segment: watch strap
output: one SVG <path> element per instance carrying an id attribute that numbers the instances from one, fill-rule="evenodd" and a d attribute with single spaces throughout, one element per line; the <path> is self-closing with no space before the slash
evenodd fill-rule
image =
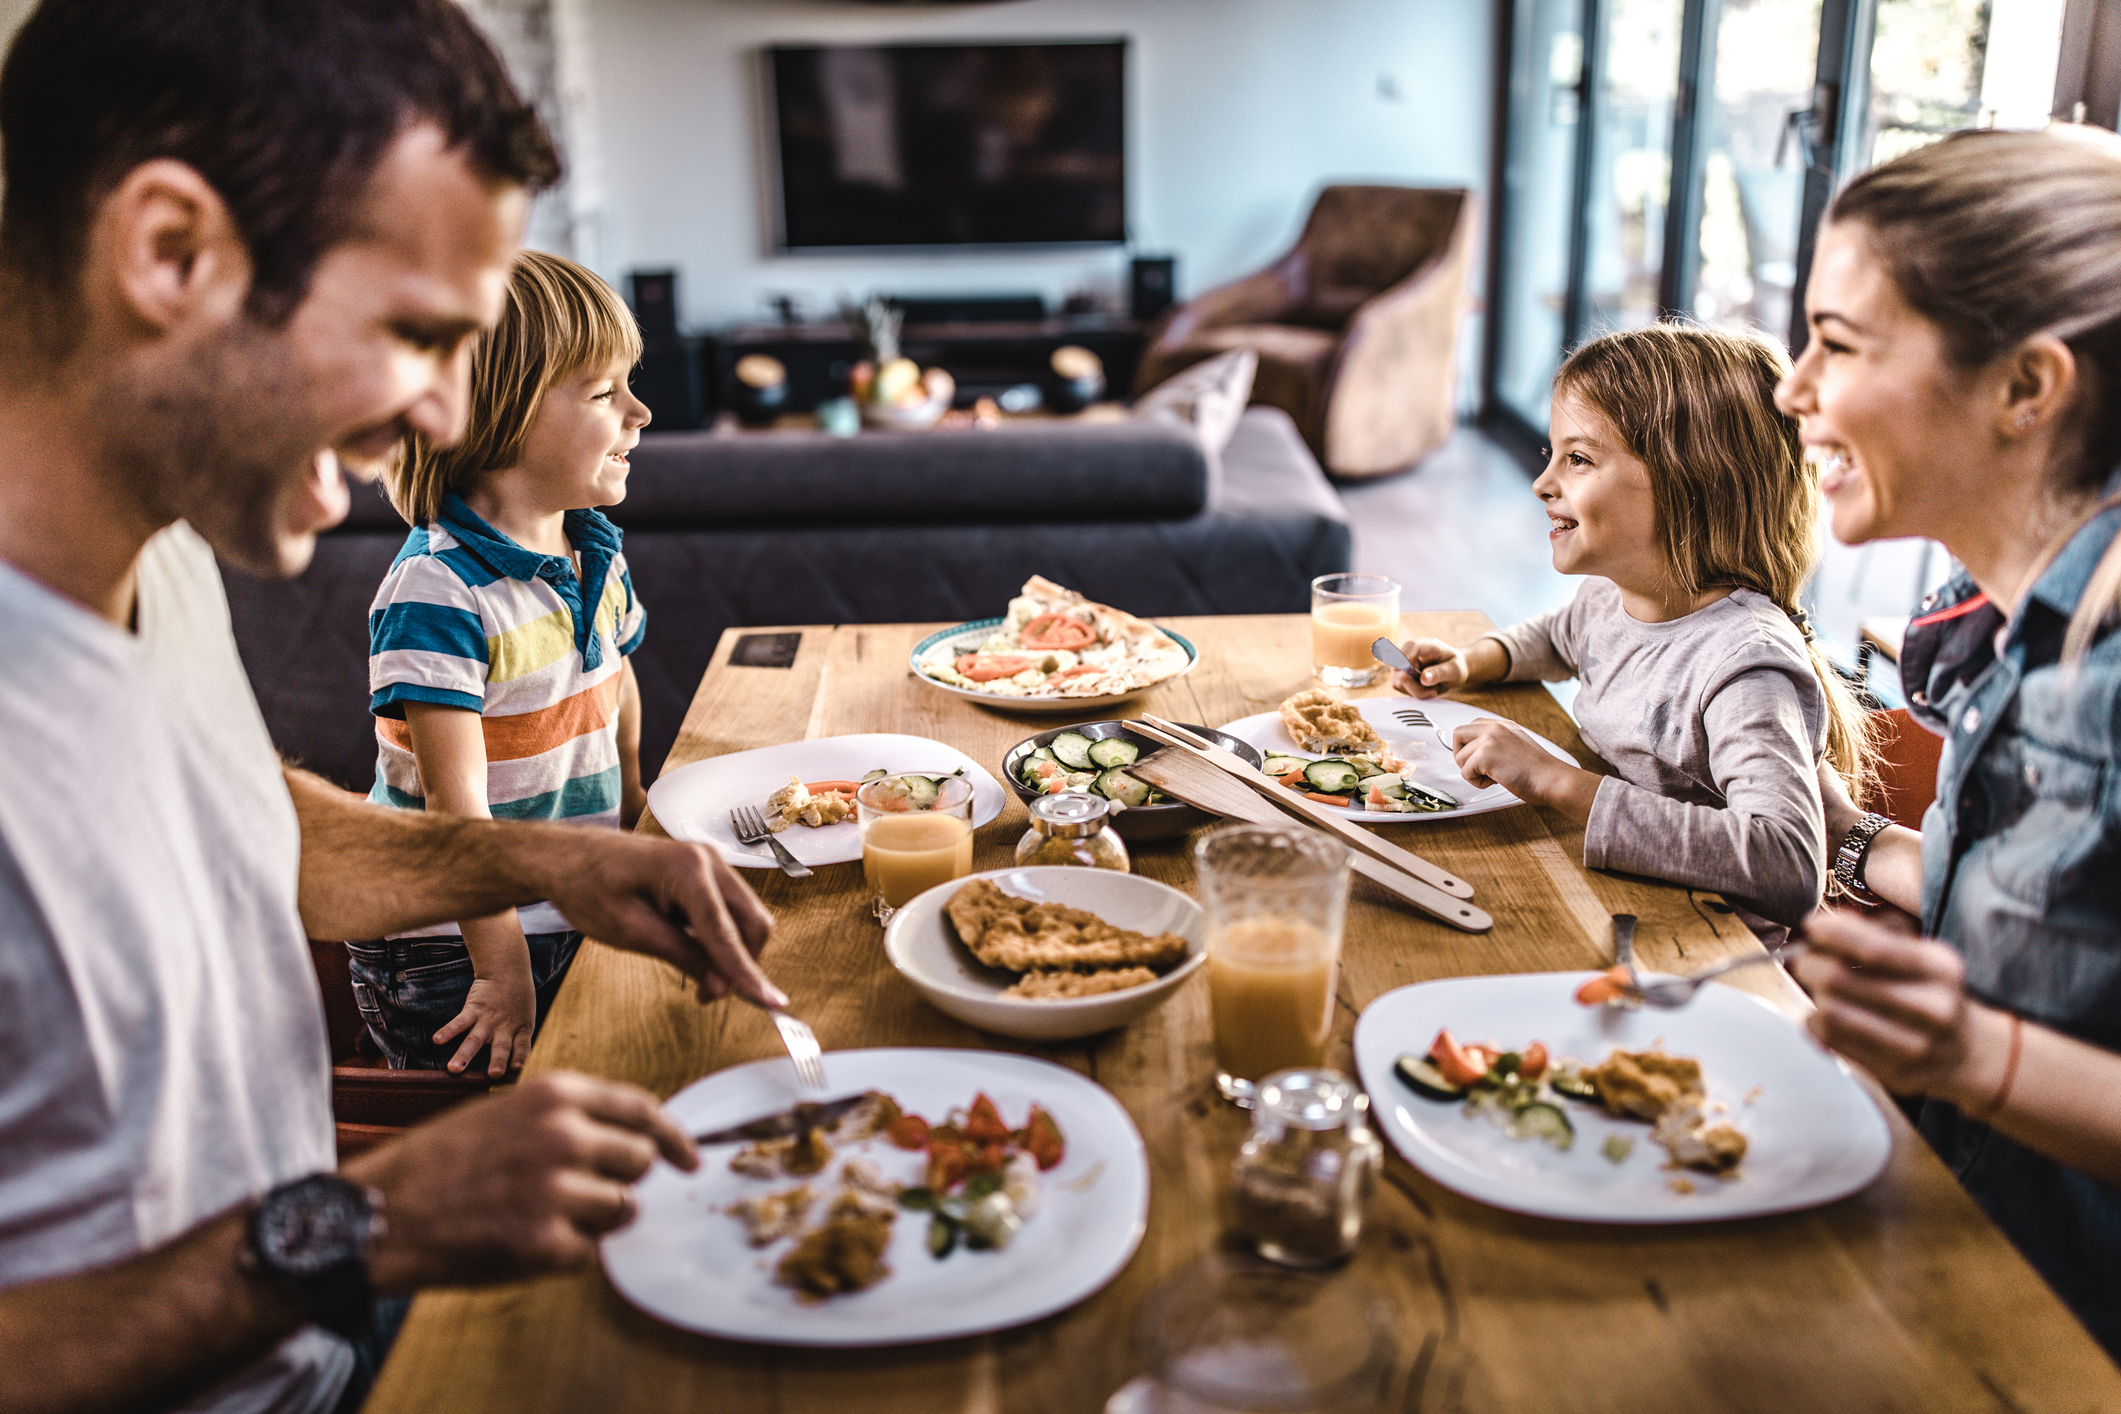
<path id="1" fill-rule="evenodd" d="M 380 1191 L 354 1183 L 335 1173 L 323 1172 L 280 1184 L 252 1203 L 245 1217 L 245 1238 L 240 1261 L 245 1270 L 278 1289 L 317 1325 L 350 1340 L 372 1328 L 376 1296 L 365 1259 L 369 1246 L 385 1232 Z M 279 1259 L 264 1232 L 268 1216 L 276 1204 L 298 1202 L 321 1189 L 333 1190 L 339 1200 L 353 1202 L 365 1215 L 360 1234 L 336 1260 L 317 1271 L 295 1271 Z"/>
<path id="2" fill-rule="evenodd" d="M 1889 817 L 1873 812 L 1865 815 L 1848 831 L 1836 851 L 1832 866 L 1833 881 L 1839 891 L 1867 903 L 1878 902 L 1877 896 L 1868 888 L 1864 878 L 1864 867 L 1872 844 L 1880 833 L 1894 822 Z"/>

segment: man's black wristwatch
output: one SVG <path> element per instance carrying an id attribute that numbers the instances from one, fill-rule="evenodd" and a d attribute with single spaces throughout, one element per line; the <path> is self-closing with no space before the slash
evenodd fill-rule
<path id="1" fill-rule="evenodd" d="M 1841 892 L 1867 904 L 1881 902 L 1864 881 L 1864 865 L 1871 846 L 1877 835 L 1894 822 L 1889 817 L 1876 813 L 1867 813 L 1849 830 L 1836 852 L 1832 868 L 1833 880 Z"/>
<path id="2" fill-rule="evenodd" d="M 349 1338 L 370 1326 L 375 1296 L 367 1265 L 368 1251 L 385 1231 L 381 1194 L 330 1172 L 321 1172 L 274 1187 L 253 1203 L 246 1217 L 246 1240 L 240 1259 L 245 1270 L 284 1291 L 317 1325 Z"/>

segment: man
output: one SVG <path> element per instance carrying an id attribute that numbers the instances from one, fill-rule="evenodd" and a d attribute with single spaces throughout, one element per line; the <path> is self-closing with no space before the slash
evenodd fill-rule
<path id="1" fill-rule="evenodd" d="M 578 1076 L 552 1075 L 473 1103 L 333 1172 L 327 1045 L 304 937 L 364 938 L 549 897 L 583 930 L 677 964 L 709 999 L 734 990 L 765 1006 L 786 1004 L 755 966 L 771 917 L 716 858 L 693 847 L 603 832 L 433 817 L 372 807 L 277 762 L 236 658 L 211 554 L 258 573 L 294 574 L 347 504 L 339 467 L 370 468 L 411 429 L 446 442 L 462 431 L 470 339 L 496 316 L 529 194 L 557 173 L 549 142 L 485 45 L 450 0 L 48 0 L 21 28 L 0 77 L 6 187 L 0 222 L 0 836 L 0 1410 L 161 1407 L 310 1412 L 359 1396 L 348 1335 L 358 1339 L 375 1295 L 579 1265 L 633 1211 L 630 1185 L 658 1155 L 690 1168 L 691 1146 L 644 1091 Z"/>

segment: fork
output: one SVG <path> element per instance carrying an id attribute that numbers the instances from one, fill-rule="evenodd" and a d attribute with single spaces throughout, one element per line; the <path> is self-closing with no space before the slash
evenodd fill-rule
<path id="1" fill-rule="evenodd" d="M 1792 942 L 1772 952 L 1726 960 L 1685 977 L 1650 980 L 1636 984 L 1636 992 L 1642 1002 L 1653 1007 L 1668 1009 L 1684 1006 L 1707 981 L 1729 972 L 1751 966 L 1780 961 L 1805 950 L 1807 945 L 1801 942 Z"/>
<path id="2" fill-rule="evenodd" d="M 731 828 L 739 843 L 748 846 L 768 845 L 783 874 L 792 879 L 811 878 L 813 871 L 798 860 L 769 829 L 755 806 L 739 806 L 730 811 Z M 813 1037 L 811 1044 L 814 1053 L 815 1042 Z"/>
<path id="3" fill-rule="evenodd" d="M 1615 963 L 1626 970 L 1631 986 L 1639 993 L 1642 989 L 1633 958 L 1633 937 L 1638 924 L 1637 916 L 1625 913 L 1612 915 L 1612 921 L 1615 943 Z"/>
<path id="4" fill-rule="evenodd" d="M 784 1011 L 772 1009 L 771 1014 L 799 1081 L 807 1090 L 821 1094 L 827 1089 L 827 1082 L 821 1058 L 822 1048 L 813 1030 L 808 1024 Z"/>

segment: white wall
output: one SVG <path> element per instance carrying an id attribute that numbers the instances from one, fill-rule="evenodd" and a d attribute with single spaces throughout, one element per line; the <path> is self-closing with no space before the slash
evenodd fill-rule
<path id="1" fill-rule="evenodd" d="M 1051 0 L 895 9 L 836 0 L 586 0 L 584 33 L 598 111 L 596 164 L 602 193 L 594 260 L 615 281 L 631 268 L 677 267 L 684 321 L 698 328 L 761 315 L 768 294 L 792 293 L 812 315 L 829 312 L 837 295 L 1039 290 L 1054 306 L 1072 290 L 1090 288 L 1115 305 L 1124 301 L 1126 252 L 781 257 L 770 253 L 758 124 L 757 50 L 777 42 L 1126 36 L 1129 40 L 1129 210 L 1135 249 L 1178 256 L 1181 293 L 1191 294 L 1259 267 L 1293 240 L 1317 186 L 1341 178 L 1486 187 L 1492 106 L 1493 0 Z"/>

